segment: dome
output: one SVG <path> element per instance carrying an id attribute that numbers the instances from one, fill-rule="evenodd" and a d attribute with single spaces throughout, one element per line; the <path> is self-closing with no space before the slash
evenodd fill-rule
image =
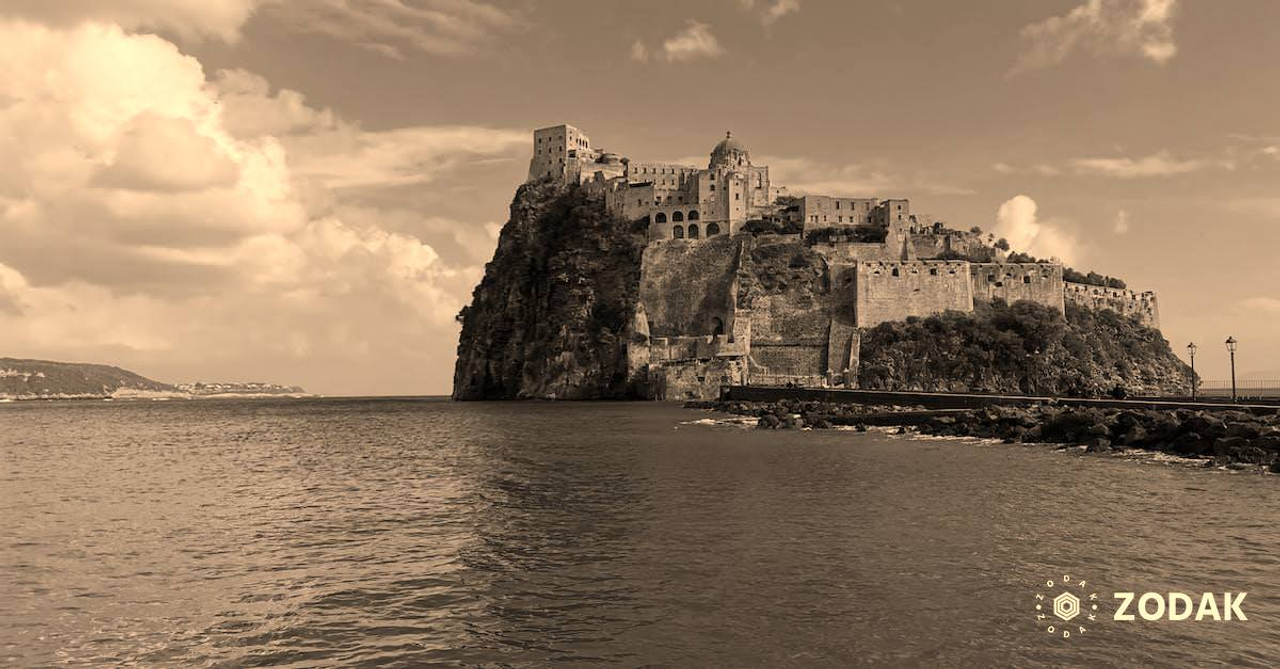
<path id="1" fill-rule="evenodd" d="M 746 148 L 737 140 L 733 138 L 731 132 L 726 132 L 726 137 L 717 144 L 713 150 L 713 154 L 719 154 L 723 155 L 733 152 L 746 152 Z"/>

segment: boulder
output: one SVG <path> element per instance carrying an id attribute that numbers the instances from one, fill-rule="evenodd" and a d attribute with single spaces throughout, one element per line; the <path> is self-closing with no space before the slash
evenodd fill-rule
<path id="1" fill-rule="evenodd" d="M 1234 457 L 1239 450 L 1250 445 L 1248 439 L 1241 437 L 1220 437 L 1213 441 L 1213 452 L 1215 456 L 1230 456 Z"/>
<path id="2" fill-rule="evenodd" d="M 1263 425 L 1251 422 L 1234 422 L 1227 425 L 1226 432 L 1226 437 L 1236 437 L 1246 439 L 1255 439 L 1261 435 Z"/>
<path id="3" fill-rule="evenodd" d="M 1180 454 L 1189 455 L 1201 455 L 1209 451 L 1213 442 L 1206 440 L 1199 434 L 1195 432 L 1186 432 L 1175 438 L 1169 446 L 1169 450 Z"/>
<path id="4" fill-rule="evenodd" d="M 1090 453 L 1109 452 L 1112 450 L 1110 440 L 1104 437 L 1098 437 L 1093 439 L 1087 444 L 1086 451 Z"/>

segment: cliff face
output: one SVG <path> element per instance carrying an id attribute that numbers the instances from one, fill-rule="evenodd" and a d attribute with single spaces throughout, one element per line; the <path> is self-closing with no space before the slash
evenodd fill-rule
<path id="1" fill-rule="evenodd" d="M 453 398 L 464 400 L 533 398 L 586 399 L 641 397 L 646 392 L 639 381 L 628 378 L 626 342 L 634 333 L 632 322 L 637 303 L 642 255 L 646 240 L 646 224 L 626 221 L 608 214 L 603 202 L 575 186 L 563 191 L 547 181 L 521 185 L 511 205 L 509 219 L 500 234 L 497 250 L 469 304 L 458 316 L 462 326 L 454 378 Z"/>
<path id="2" fill-rule="evenodd" d="M 1089 397 L 1104 396 L 1118 386 L 1132 395 L 1186 394 L 1190 386 L 1190 370 L 1174 353 L 1159 331 L 1142 325 L 1134 318 L 1108 310 L 1094 310 L 1067 302 L 1065 319 L 1051 309 L 1026 301 L 1007 306 L 998 302 L 985 314 L 945 313 L 937 316 L 885 323 L 867 331 L 862 338 L 859 382 L 862 388 L 937 391 L 970 391 L 1043 394 Z"/>

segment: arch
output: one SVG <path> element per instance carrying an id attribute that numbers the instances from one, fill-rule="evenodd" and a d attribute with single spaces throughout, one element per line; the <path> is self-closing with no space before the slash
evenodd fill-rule
<path id="1" fill-rule="evenodd" d="M 696 221 L 700 219 L 699 211 L 695 210 L 690 210 L 688 214 L 688 221 Z"/>
<path id="2" fill-rule="evenodd" d="M 674 222 L 683 222 L 684 218 L 683 212 L 679 211 L 672 212 L 671 220 Z"/>
<path id="3" fill-rule="evenodd" d="M 662 212 L 658 212 L 655 217 L 655 222 L 660 223 L 667 223 L 667 215 Z"/>
<path id="4" fill-rule="evenodd" d="M 706 236 L 709 237 L 717 235 L 720 233 L 720 229 L 717 223 L 713 222 L 707 224 L 706 229 Z"/>
<path id="5" fill-rule="evenodd" d="M 688 238 L 693 239 L 699 239 L 699 229 L 697 224 L 689 224 L 688 227 Z"/>
<path id="6" fill-rule="evenodd" d="M 712 319 L 713 335 L 724 335 L 724 324 L 721 318 L 717 317 L 713 317 Z"/>
<path id="7" fill-rule="evenodd" d="M 678 239 L 683 239 L 685 236 L 685 231 L 683 226 L 677 225 L 673 227 L 673 238 Z"/>

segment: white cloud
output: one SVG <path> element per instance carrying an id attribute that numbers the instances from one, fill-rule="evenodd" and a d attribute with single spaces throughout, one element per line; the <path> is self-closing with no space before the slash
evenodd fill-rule
<path id="1" fill-rule="evenodd" d="M 520 21 L 516 14 L 491 3 L 477 0 L 419 0 L 411 4 L 402 0 L 293 0 L 272 2 L 264 9 L 280 19 L 283 24 L 299 31 L 326 35 L 395 59 L 402 59 L 410 52 L 452 56 L 477 52 L 496 44 L 498 39 L 519 29 Z"/>
<path id="2" fill-rule="evenodd" d="M 1161 65 L 1173 58 L 1177 51 L 1172 23 L 1177 13 L 1177 0 L 1086 0 L 1066 14 L 1052 17 L 1024 27 L 1021 33 L 1024 49 L 1011 73 L 1018 73 L 1059 64 L 1077 50 L 1086 50 L 1098 55 L 1137 56 Z"/>
<path id="3" fill-rule="evenodd" d="M 0 172 L 0 349 L 17 355 L 140 364 L 166 381 L 223 375 L 305 384 L 342 382 L 341 390 L 421 391 L 431 381 L 446 378 L 457 331 L 453 317 L 468 297 L 493 241 L 489 222 L 469 225 L 440 216 L 422 224 L 420 211 L 385 210 L 380 188 L 418 191 L 470 163 L 521 154 L 529 139 L 523 131 L 462 127 L 417 127 L 371 132 L 309 105 L 294 91 L 271 92 L 265 80 L 245 72 L 222 72 L 209 82 L 200 63 L 163 39 L 99 23 L 51 28 L 25 22 L 0 22 L 0 88 L 8 98 L 0 110 L 0 155 L 17 157 Z"/>
<path id="4" fill-rule="evenodd" d="M 1115 234 L 1127 234 L 1131 229 L 1131 224 L 1129 215 L 1127 211 L 1121 208 L 1117 213 L 1114 228 Z"/>
<path id="5" fill-rule="evenodd" d="M 800 12 L 800 0 L 775 0 L 765 8 L 762 20 L 767 25 L 772 23 L 789 14 Z"/>
<path id="6" fill-rule="evenodd" d="M 791 194 L 809 194 L 854 197 L 898 197 L 905 194 L 925 192 L 942 195 L 968 195 L 974 193 L 972 189 L 932 180 L 923 174 L 902 174 L 883 165 L 835 164 L 801 158 L 763 155 L 752 159 L 755 164 L 769 166 L 771 185 L 786 187 Z M 705 164 L 706 159 L 684 159 L 680 164 Z"/>
<path id="7" fill-rule="evenodd" d="M 1041 258 L 1056 258 L 1067 264 L 1075 264 L 1080 258 L 1081 246 L 1077 239 L 1060 225 L 1052 221 L 1043 221 L 1038 218 L 1038 207 L 1033 199 L 1025 195 L 1018 195 L 1004 202 L 998 210 L 996 223 L 991 232 L 997 237 L 1004 237 L 1014 251 L 1021 251 Z"/>
<path id="8" fill-rule="evenodd" d="M 708 25 L 695 21 L 690 21 L 686 28 L 679 32 L 674 36 L 664 41 L 662 46 L 664 55 L 668 61 L 684 61 L 702 58 L 715 58 L 724 52 L 716 37 L 712 34 Z"/>
<path id="9" fill-rule="evenodd" d="M 1125 179 L 1170 176 L 1192 172 L 1216 164 L 1211 161 L 1199 158 L 1189 159 L 1176 159 L 1164 150 L 1155 154 L 1138 158 L 1125 157 L 1107 158 L 1082 158 L 1071 161 L 1075 171 L 1082 174 L 1095 174 Z M 1230 165 L 1219 162 L 1217 165 L 1230 169 Z"/>
<path id="10" fill-rule="evenodd" d="M 1264 312 L 1270 314 L 1280 314 L 1280 299 L 1270 297 L 1256 296 L 1241 300 L 1238 305 L 1244 310 L 1248 312 Z"/>
<path id="11" fill-rule="evenodd" d="M 649 59 L 649 52 L 647 47 L 641 40 L 637 39 L 633 43 L 631 47 L 630 54 L 631 59 L 638 62 L 647 62 Z"/>
<path id="12" fill-rule="evenodd" d="M 171 30 L 186 38 L 216 37 L 226 40 L 236 39 L 243 24 L 265 0 L 7 0 L 0 8 L 0 18 L 19 18 L 57 27 L 72 27 L 84 21 L 93 21 L 118 25 L 127 29 Z"/>

